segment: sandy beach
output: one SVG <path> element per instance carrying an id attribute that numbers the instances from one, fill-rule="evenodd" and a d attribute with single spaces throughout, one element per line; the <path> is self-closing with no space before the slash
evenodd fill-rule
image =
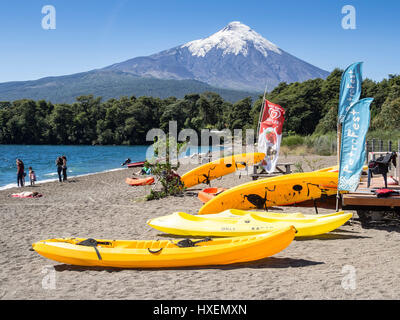
<path id="1" fill-rule="evenodd" d="M 85 237 L 109 239 L 169 239 L 174 237 L 161 233 L 145 224 L 148 219 L 180 211 L 196 214 L 202 205 L 195 194 L 207 185 L 193 186 L 184 197 L 172 197 L 151 201 L 143 201 L 152 186 L 130 187 L 124 181 L 136 168 L 72 178 L 66 183 L 50 182 L 20 189 L 15 188 L 0 191 L 0 240 L 2 248 L 0 256 L 0 299 L 253 299 L 397 299 L 400 295 L 399 251 L 400 229 L 363 229 L 354 211 L 354 220 L 327 235 L 293 241 L 289 247 L 275 256 L 256 262 L 226 266 L 198 267 L 150 270 L 89 268 L 65 265 L 44 258 L 30 250 L 31 244 L 39 240 L 60 237 Z M 304 171 L 336 164 L 336 157 L 306 156 L 281 156 L 280 162 L 302 162 Z M 212 182 L 212 186 L 230 187 L 252 180 L 249 176 L 232 174 Z M 34 199 L 11 198 L 10 194 L 22 191 L 36 191 L 44 195 L 40 198 Z M 311 214 L 315 213 L 314 208 L 276 207 L 279 212 L 301 212 Z M 178 168 L 181 175 L 194 165 L 185 165 Z M 53 286 L 46 285 L 49 276 L 53 276 Z M 333 210 L 319 209 L 319 213 L 328 213 Z M 353 276 L 352 281 L 348 281 L 349 275 Z"/>

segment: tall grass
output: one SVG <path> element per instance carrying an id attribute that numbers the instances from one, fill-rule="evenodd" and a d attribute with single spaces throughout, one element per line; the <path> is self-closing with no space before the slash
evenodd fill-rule
<path id="1" fill-rule="evenodd" d="M 337 137 L 336 132 L 331 132 L 333 133 L 321 134 L 314 134 L 310 136 L 305 137 L 305 143 L 308 148 L 312 150 L 314 154 L 325 156 L 333 155 L 337 153 Z"/>
<path id="2" fill-rule="evenodd" d="M 314 154 L 325 156 L 334 155 L 337 151 L 337 140 L 336 133 L 332 132 L 327 134 L 319 135 L 315 134 L 308 136 L 291 135 L 283 138 L 281 144 L 284 153 L 297 155 Z"/>
<path id="3" fill-rule="evenodd" d="M 379 130 L 371 131 L 367 133 L 367 141 L 371 141 L 373 139 L 377 140 L 376 141 L 375 151 L 378 151 L 379 146 L 378 145 L 379 141 L 383 141 L 383 145 L 384 149 L 383 151 L 388 151 L 388 142 L 392 140 L 392 150 L 395 151 L 399 151 L 400 129 L 398 130 L 387 131 Z M 400 123 L 399 126 L 400 128 Z"/>
<path id="4" fill-rule="evenodd" d="M 281 146 L 285 146 L 290 147 L 299 146 L 304 144 L 304 137 L 299 135 L 289 135 L 291 136 L 283 137 L 281 142 Z"/>
<path id="5" fill-rule="evenodd" d="M 400 122 L 399 124 L 399 129 L 397 130 L 393 130 L 389 131 L 379 130 L 369 131 L 367 134 L 367 139 L 377 139 L 386 141 L 391 140 L 394 142 L 398 140 L 400 140 Z"/>
<path id="6" fill-rule="evenodd" d="M 315 154 L 325 156 L 335 155 L 337 152 L 337 132 L 331 132 L 326 134 L 313 134 L 308 136 L 292 135 L 282 138 L 281 147 L 281 152 L 285 155 L 298 155 Z M 375 138 L 375 147 L 374 151 L 379 151 L 379 142 L 383 140 L 383 151 L 388 151 L 388 142 L 392 140 L 392 151 L 399 151 L 400 133 L 400 128 L 399 130 L 385 131 L 382 130 L 368 131 L 366 139 L 370 142 Z M 369 145 L 369 151 L 371 151 L 371 142 Z"/>

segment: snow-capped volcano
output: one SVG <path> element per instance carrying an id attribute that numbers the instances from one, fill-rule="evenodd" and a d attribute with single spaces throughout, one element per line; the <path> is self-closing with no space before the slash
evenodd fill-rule
<path id="1" fill-rule="evenodd" d="M 204 57 L 212 49 L 214 48 L 222 50 L 222 55 L 231 54 L 237 55 L 240 54 L 247 56 L 250 48 L 253 47 L 260 52 L 266 57 L 268 56 L 268 51 L 272 51 L 281 55 L 281 52 L 278 47 L 247 26 L 237 21 L 235 21 L 230 23 L 224 28 L 208 38 L 192 41 L 182 46 L 182 48 L 187 47 L 193 56 Z"/>
<path id="2" fill-rule="evenodd" d="M 281 82 L 288 83 L 316 78 L 326 78 L 329 73 L 291 55 L 269 41 L 246 25 L 235 20 L 213 35 L 199 40 L 195 40 L 162 52 L 145 57 L 138 57 L 104 68 L 108 70 L 121 71 L 143 77 L 152 77 L 160 79 L 175 79 L 179 80 L 190 79 L 201 81 L 217 87 L 254 91 L 252 92 L 263 91 L 266 85 L 270 90 Z"/>

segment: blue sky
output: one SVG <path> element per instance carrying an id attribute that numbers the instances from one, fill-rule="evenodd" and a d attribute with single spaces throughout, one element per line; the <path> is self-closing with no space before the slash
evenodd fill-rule
<path id="1" fill-rule="evenodd" d="M 301 1 L 289 0 L 213 0 L 153 0 L 149 1 L 125 0 L 105 1 L 85 0 L 81 1 L 71 0 L 15 0 L 0 2 L 0 82 L 37 79 L 42 77 L 70 74 L 99 68 L 135 57 L 149 55 L 197 39 L 206 37 L 219 30 L 232 21 L 241 21 L 287 52 L 312 64 L 329 71 L 336 67 L 344 68 L 355 61 L 364 61 L 364 76 L 379 81 L 388 75 L 400 73 L 400 43 L 399 39 L 400 23 L 400 0 L 371 1 L 361 0 L 305 0 Z M 44 5 L 53 5 L 56 9 L 56 30 L 42 30 L 41 21 L 44 16 L 41 11 Z M 356 10 L 356 30 L 344 30 L 340 23 L 344 16 L 341 12 L 343 5 L 353 5 Z"/>

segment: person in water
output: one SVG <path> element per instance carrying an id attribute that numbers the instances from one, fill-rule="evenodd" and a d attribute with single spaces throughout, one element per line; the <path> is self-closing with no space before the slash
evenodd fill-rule
<path id="1" fill-rule="evenodd" d="M 17 186 L 19 187 L 23 187 L 24 185 L 24 173 L 25 175 L 24 168 L 24 164 L 21 159 L 16 159 L 17 169 Z"/>
<path id="2" fill-rule="evenodd" d="M 124 163 L 121 164 L 121 166 L 125 166 L 127 164 L 131 163 L 131 159 L 129 158 L 127 158 Z"/>
<path id="3" fill-rule="evenodd" d="M 32 167 L 27 168 L 29 169 L 29 176 L 30 184 L 32 187 L 35 183 L 36 179 L 36 175 L 32 168 Z"/>
<path id="4" fill-rule="evenodd" d="M 59 178 L 59 182 L 62 182 L 62 178 L 61 174 L 63 170 L 63 160 L 61 156 L 59 156 L 58 158 L 57 156 L 56 162 L 58 178 Z"/>
<path id="5" fill-rule="evenodd" d="M 62 158 L 63 162 L 62 166 L 63 180 L 63 181 L 67 181 L 67 159 L 65 155 L 63 155 Z"/>

